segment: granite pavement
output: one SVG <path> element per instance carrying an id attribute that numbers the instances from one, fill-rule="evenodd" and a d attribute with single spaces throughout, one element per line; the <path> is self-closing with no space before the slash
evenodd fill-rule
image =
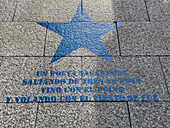
<path id="1" fill-rule="evenodd" d="M 0 100 L 0 128 L 21 128 L 25 127 L 32 128 L 58 128 L 62 127 L 99 128 L 142 128 L 170 128 L 170 21 L 170 0 L 49 0 L 0 0 Z M 92 33 L 88 32 L 89 28 L 76 31 L 70 31 L 69 26 L 70 22 L 72 28 L 77 29 L 74 25 L 92 24 Z M 103 25 L 111 23 L 112 30 L 102 33 L 103 31 L 107 31 L 108 27 L 99 30 L 93 29 L 98 25 Z M 93 40 L 102 42 L 104 46 L 100 49 L 99 45 L 85 44 Z M 65 57 L 54 53 L 62 48 L 64 53 L 72 49 Z M 63 45 L 60 43 L 66 38 L 72 45 L 67 44 Z M 59 25 L 51 27 L 49 23 Z M 90 37 L 89 41 L 83 37 Z M 65 35 L 69 32 L 69 38 Z M 87 49 L 92 45 L 93 49 Z M 75 40 L 80 42 L 74 44 Z M 63 26 L 69 27 L 67 30 Z M 98 35 L 93 33 L 99 33 Z"/>

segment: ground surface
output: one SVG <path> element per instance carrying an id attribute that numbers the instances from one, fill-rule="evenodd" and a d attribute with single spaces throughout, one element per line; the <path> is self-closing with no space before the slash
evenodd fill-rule
<path id="1" fill-rule="evenodd" d="M 169 128 L 170 126 L 170 0 L 73 0 L 0 0 L 0 100 L 0 127 L 16 128 L 29 127 L 27 128 L 66 127 L 79 127 L 96 128 L 101 127 L 120 128 Z M 91 71 L 104 71 L 106 75 L 90 75 Z M 30 78 L 34 83 L 34 79 L 43 81 L 36 84 L 30 83 Z M 58 83 L 55 81 L 64 79 L 67 83 Z M 77 83 L 71 83 L 71 79 L 80 79 Z M 80 71 L 87 71 L 89 74 L 85 74 L 81 75 Z M 114 71 L 111 75 L 107 75 L 106 71 Z M 71 75 L 67 72 L 62 73 L 62 71 L 70 71 Z M 52 84 L 48 82 L 55 79 Z M 40 96 L 44 100 L 38 100 Z M 55 93 L 54 91 L 47 89 L 55 89 Z M 101 26 L 96 28 L 97 25 Z"/>

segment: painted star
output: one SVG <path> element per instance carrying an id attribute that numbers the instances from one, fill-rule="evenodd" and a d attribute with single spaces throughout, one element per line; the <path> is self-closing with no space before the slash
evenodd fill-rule
<path id="1" fill-rule="evenodd" d="M 83 7 L 81 3 L 80 3 L 78 8 L 72 19 L 72 21 L 67 23 L 67 22 L 62 23 L 56 22 L 48 22 L 50 23 L 44 22 L 36 22 L 40 25 L 58 34 L 63 37 L 63 38 L 55 54 L 50 63 L 51 64 L 55 62 L 63 57 L 80 48 L 84 48 L 90 51 L 103 58 L 112 63 L 114 63 L 113 62 L 109 54 L 102 41 L 100 37 L 103 35 L 116 28 L 116 27 L 115 23 L 92 23 L 88 15 Z M 125 23 L 121 22 L 117 24 L 119 26 Z"/>

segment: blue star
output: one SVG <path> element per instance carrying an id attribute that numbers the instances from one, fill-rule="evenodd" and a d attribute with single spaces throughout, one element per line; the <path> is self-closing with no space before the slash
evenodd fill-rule
<path id="1" fill-rule="evenodd" d="M 40 25 L 58 34 L 63 37 L 63 38 L 55 54 L 50 63 L 51 64 L 55 62 L 63 57 L 80 48 L 84 48 L 107 60 L 108 61 L 113 63 L 112 59 L 111 58 L 100 37 L 103 35 L 116 28 L 116 27 L 115 23 L 92 23 L 88 15 L 83 7 L 81 3 L 80 3 L 78 8 L 72 19 L 72 21 L 67 23 L 49 22 L 50 23 L 44 22 L 36 22 Z M 118 26 L 124 24 L 123 21 L 122 23 L 118 23 Z"/>

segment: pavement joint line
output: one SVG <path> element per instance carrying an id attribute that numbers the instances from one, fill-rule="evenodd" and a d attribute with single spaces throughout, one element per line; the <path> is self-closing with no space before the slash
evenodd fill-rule
<path id="1" fill-rule="evenodd" d="M 122 56 L 118 55 L 110 55 L 111 58 L 112 57 L 170 57 L 170 55 L 125 55 L 127 56 L 123 55 Z M 86 57 L 98 57 L 100 56 L 94 55 L 90 56 L 0 56 L 1 57 L 83 57 L 81 58 Z M 105 55 L 101 56 L 100 57 L 110 57 L 108 56 L 103 56 Z"/>
<path id="2" fill-rule="evenodd" d="M 36 128 L 36 126 L 38 115 L 39 107 L 39 103 L 37 104 L 37 108 L 36 115 L 34 128 Z"/>
<path id="3" fill-rule="evenodd" d="M 0 65 L 0 69 L 1 69 L 2 61 L 3 61 L 3 57 L 1 57 Z"/>
<path id="4" fill-rule="evenodd" d="M 126 103 L 130 101 L 69 101 L 65 102 L 67 101 L 62 102 L 64 101 L 57 101 L 55 102 L 24 102 L 26 103 L 22 102 L 9 102 L 11 103 L 4 102 L 0 102 L 1 105 L 1 103 L 10 104 L 41 104 L 52 103 L 56 104 L 54 103 L 108 103 L 106 102 L 113 103 Z M 159 101 L 131 101 L 129 102 L 132 103 L 161 103 L 165 102 L 166 104 L 166 102 L 169 103 L 170 103 L 170 101 L 166 101 L 163 100 Z"/>
<path id="5" fill-rule="evenodd" d="M 151 21 L 150 18 L 148 9 L 146 0 L 144 0 L 145 5 L 147 14 L 148 16 L 148 20 Z"/>
<path id="6" fill-rule="evenodd" d="M 83 71 L 83 57 L 81 55 L 81 71 Z M 84 87 L 83 86 L 83 83 L 81 82 L 80 81 L 80 86 Z M 80 78 L 82 81 L 83 76 L 81 74 Z"/>
<path id="7" fill-rule="evenodd" d="M 81 19 L 82 21 L 83 13 L 83 0 L 81 0 Z"/>
<path id="8" fill-rule="evenodd" d="M 115 25 L 116 23 L 116 27 L 117 37 L 119 49 L 119 53 L 121 57 L 122 56 L 121 52 L 121 48 L 120 44 L 119 35 L 117 23 L 116 21 Z"/>
<path id="9" fill-rule="evenodd" d="M 160 56 L 161 57 L 170 56 L 170 55 L 122 55 L 122 57 L 159 57 Z"/>
<path id="10" fill-rule="evenodd" d="M 170 23 L 167 21 L 94 21 L 91 23 L 112 23 L 119 22 L 134 23 Z M 60 22 L 66 23 L 71 22 L 69 21 L 63 21 L 57 22 L 59 21 L 0 21 L 0 23 L 4 23 L 7 22 L 5 23 L 10 22 L 14 23 L 12 22 L 16 23 L 14 22 L 19 23 L 26 23 L 24 22 L 28 23 L 43 22 L 51 22 L 62 23 Z M 72 21 L 73 22 L 90 22 L 88 21 Z"/>
<path id="11" fill-rule="evenodd" d="M 129 106 L 128 102 L 126 102 L 127 104 L 128 114 L 129 120 L 130 128 L 132 128 L 132 124 L 131 119 Z"/>
<path id="12" fill-rule="evenodd" d="M 161 69 L 162 71 L 165 84 L 165 86 L 166 86 L 169 97 L 169 101 L 170 99 L 170 92 L 169 92 L 167 83 L 166 76 L 164 72 L 162 63 L 160 58 L 159 56 L 159 60 L 161 67 Z"/>
<path id="13" fill-rule="evenodd" d="M 47 25 L 45 37 L 44 50 L 43 56 L 45 57 L 46 44 L 47 40 L 47 35 L 48 27 L 48 23 L 47 21 Z"/>
<path id="14" fill-rule="evenodd" d="M 81 57 L 81 71 L 83 71 L 83 57 Z M 82 74 L 81 76 L 81 80 L 83 78 Z M 80 85 L 82 86 L 82 82 Z"/>
<path id="15" fill-rule="evenodd" d="M 17 9 L 18 1 L 19 0 L 16 0 L 16 3 L 13 15 L 12 20 L 13 23 L 15 15 Z"/>

